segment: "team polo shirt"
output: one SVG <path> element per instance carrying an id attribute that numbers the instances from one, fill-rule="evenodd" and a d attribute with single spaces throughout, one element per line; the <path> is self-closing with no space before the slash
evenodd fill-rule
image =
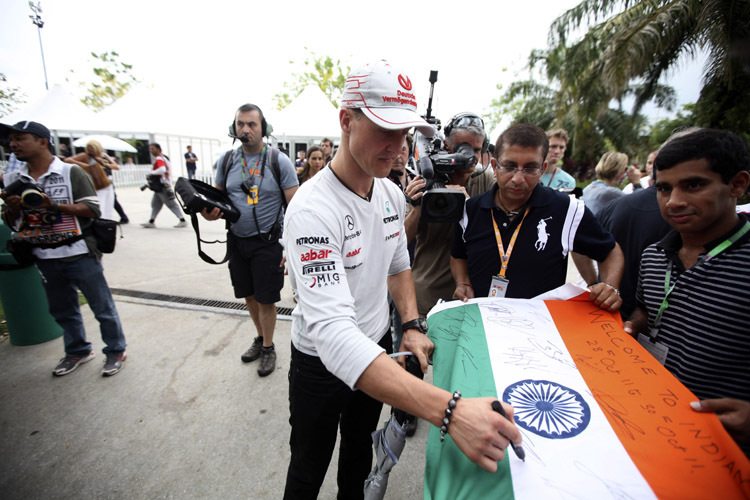
<path id="1" fill-rule="evenodd" d="M 643 252 L 637 296 L 638 305 L 648 313 L 649 330 L 653 327 L 655 318 L 665 294 L 665 276 L 669 260 L 673 261 L 671 282 L 675 287 L 668 297 L 668 307 L 663 313 L 656 340 L 669 348 L 664 366 L 700 398 L 733 398 L 750 402 L 750 233 L 746 234 L 730 247 L 708 261 L 702 260 L 686 271 L 677 254 L 683 244 L 680 234 L 673 230 L 657 243 L 651 245 Z M 740 214 L 740 222 L 726 235 L 706 245 L 706 249 L 711 250 L 741 228 L 747 219 Z"/>
<path id="2" fill-rule="evenodd" d="M 325 168 L 301 186 L 290 203 L 285 218 L 284 240 L 290 281 L 297 294 L 297 304 L 292 313 L 291 339 L 295 348 L 306 354 L 319 357 L 329 371 L 352 388 L 366 368 L 384 350 L 378 344 L 389 328 L 389 311 L 387 299 L 387 277 L 408 270 L 410 266 L 404 229 L 405 199 L 400 189 L 388 179 L 374 179 L 370 200 L 363 199 L 343 184 L 330 168 Z"/>
<path id="3" fill-rule="evenodd" d="M 529 211 L 522 223 L 523 211 L 512 221 L 495 205 L 494 196 L 499 186 L 495 185 L 491 190 L 466 202 L 463 219 L 457 226 L 452 241 L 451 255 L 455 258 L 467 260 L 469 277 L 476 297 L 487 296 L 493 276 L 499 274 L 501 267 L 500 255 L 491 218 L 494 214 L 505 252 L 517 226 L 522 224 L 509 261 L 506 276 L 510 282 L 505 297 L 516 298 L 530 298 L 563 285 L 566 281 L 568 252 L 574 251 L 598 261 L 604 260 L 615 246 L 614 238 L 598 222 L 592 213 L 580 202 L 567 195 L 537 184 L 531 195 L 528 203 Z"/>

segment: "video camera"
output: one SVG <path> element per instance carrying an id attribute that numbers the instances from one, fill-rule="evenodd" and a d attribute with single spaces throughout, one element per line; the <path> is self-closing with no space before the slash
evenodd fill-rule
<path id="1" fill-rule="evenodd" d="M 426 184 L 421 202 L 421 220 L 427 222 L 457 222 L 462 218 L 465 199 L 464 193 L 444 187 L 450 182 L 449 176 L 454 170 L 474 167 L 476 160 L 473 148 L 467 143 L 460 143 L 454 148 L 455 152 L 451 154 L 444 147 L 444 141 L 440 129 L 440 121 L 436 118 L 431 116 L 431 108 L 434 86 L 437 79 L 437 71 L 431 71 L 429 80 L 431 84 L 427 112 L 423 118 L 435 127 L 437 132 L 431 140 L 418 131 L 414 134 L 414 154 L 412 160 L 412 167 L 425 179 Z"/>
<path id="2" fill-rule="evenodd" d="M 4 197 L 16 195 L 21 197 L 23 203 L 29 207 L 34 208 L 39 208 L 44 202 L 44 191 L 41 185 L 21 177 L 7 186 L 4 190 Z"/>

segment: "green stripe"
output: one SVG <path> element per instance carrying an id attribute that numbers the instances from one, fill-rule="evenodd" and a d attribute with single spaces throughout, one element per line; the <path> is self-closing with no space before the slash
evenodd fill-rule
<path id="1" fill-rule="evenodd" d="M 433 359 L 433 384 L 448 391 L 460 390 L 464 397 L 497 397 L 489 353 L 479 308 L 475 303 L 445 310 L 429 317 L 429 336 L 435 344 Z M 440 430 L 432 426 L 427 440 L 424 499 L 514 499 L 508 456 L 498 465 L 497 473 L 490 474 L 471 462 L 458 448 L 448 434 L 444 443 L 440 443 Z"/>

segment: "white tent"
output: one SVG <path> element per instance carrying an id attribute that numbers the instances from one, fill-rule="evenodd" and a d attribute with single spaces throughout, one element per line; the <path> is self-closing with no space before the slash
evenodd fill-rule
<path id="1" fill-rule="evenodd" d="M 198 158 L 197 168 L 199 174 L 210 174 L 214 156 L 220 151 L 219 129 L 215 125 L 216 121 L 207 115 L 206 108 L 201 108 L 198 101 L 186 103 L 175 91 L 151 87 L 139 86 L 96 115 L 99 130 L 115 132 L 117 136 L 123 139 L 138 139 L 159 143 L 164 153 L 171 158 L 173 177 L 187 175 L 184 157 L 187 146 L 191 145 Z"/>
<path id="2" fill-rule="evenodd" d="M 37 121 L 50 129 L 57 144 L 61 138 L 67 138 L 71 141 L 86 135 L 104 133 L 123 139 L 135 139 L 148 143 L 157 142 L 171 159 L 174 176 L 187 175 L 184 160 L 187 145 L 193 146 L 193 151 L 199 158 L 198 173 L 210 174 L 214 157 L 220 149 L 218 135 L 205 132 L 208 127 L 205 113 L 198 112 L 195 106 L 186 106 L 172 95 L 152 88 L 137 87 L 103 111 L 95 113 L 84 105 L 61 85 L 57 84 L 40 99 L 22 109 L 0 119 L 2 123 L 13 124 L 25 120 Z"/>
<path id="3" fill-rule="evenodd" d="M 72 95 L 60 84 L 56 84 L 43 97 L 21 109 L 1 118 L 2 123 L 11 124 L 26 120 L 35 121 L 44 125 L 52 131 L 54 136 L 67 136 L 72 133 L 76 133 L 81 136 L 89 132 L 96 131 L 97 115 Z"/>
<path id="4" fill-rule="evenodd" d="M 328 99 L 319 87 L 315 85 L 310 85 L 291 103 L 280 112 L 270 113 L 265 113 L 267 119 L 273 127 L 273 136 L 277 142 L 288 146 L 292 158 L 296 157 L 295 144 L 304 144 L 308 146 L 319 144 L 323 138 L 328 138 L 337 143 L 340 136 L 340 127 L 338 117 L 338 110 Z"/>

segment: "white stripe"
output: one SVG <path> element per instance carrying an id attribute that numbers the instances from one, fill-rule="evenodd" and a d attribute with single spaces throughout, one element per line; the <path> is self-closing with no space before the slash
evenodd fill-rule
<path id="1" fill-rule="evenodd" d="M 466 228 L 468 224 L 468 217 L 466 209 L 466 203 L 465 201 L 464 208 L 462 218 L 459 222 L 460 225 L 462 229 L 462 238 L 465 242 L 464 234 L 466 230 Z M 492 210 L 490 210 L 491 218 L 492 216 Z"/>
<path id="2" fill-rule="evenodd" d="M 522 462 L 510 452 L 510 461 L 515 499 L 569 498 L 611 498 L 616 491 L 629 498 L 656 498 L 654 494 L 614 432 L 576 367 L 543 301 L 505 298 L 479 303 L 486 335 L 496 389 L 500 399 L 506 388 L 525 380 L 547 381 L 577 392 L 588 405 L 590 418 L 588 425 L 579 434 L 563 438 L 541 436 L 521 428 L 526 461 Z M 550 415 L 576 415 L 575 405 L 570 405 L 573 409 L 567 412 L 538 412 Z M 567 420 L 569 427 L 576 428 L 575 419 Z M 516 415 L 524 415 L 520 405 L 516 407 Z M 526 415 L 534 414 L 533 405 Z M 564 429 L 565 420 L 560 419 Z"/>
<path id="3" fill-rule="evenodd" d="M 583 201 L 575 199 L 572 195 L 569 198 L 569 204 L 561 236 L 562 252 L 564 258 L 572 250 L 575 236 L 581 221 L 584 214 L 584 205 Z"/>

